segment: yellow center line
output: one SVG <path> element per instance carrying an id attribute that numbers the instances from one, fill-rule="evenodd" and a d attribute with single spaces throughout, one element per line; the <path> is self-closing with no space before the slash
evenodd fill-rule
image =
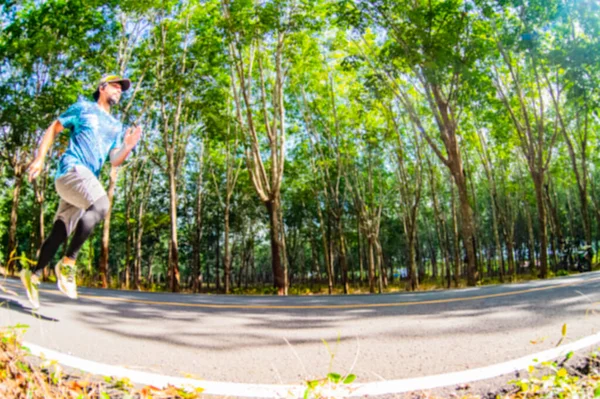
<path id="1" fill-rule="evenodd" d="M 126 298 L 89 295 L 79 295 L 80 298 L 104 301 L 110 301 L 152 305 L 202 308 L 227 309 L 347 309 L 378 308 L 422 305 L 452 303 L 457 302 L 470 301 L 501 297 L 518 295 L 535 292 L 567 287 L 580 284 L 585 284 L 600 280 L 600 277 L 595 277 L 587 280 L 536 288 L 502 293 L 466 297 L 421 301 L 383 303 L 361 304 L 321 305 L 255 305 L 233 304 L 209 304 L 155 301 Z M 56 291 L 44 290 L 39 290 L 43 292 L 59 295 Z"/>

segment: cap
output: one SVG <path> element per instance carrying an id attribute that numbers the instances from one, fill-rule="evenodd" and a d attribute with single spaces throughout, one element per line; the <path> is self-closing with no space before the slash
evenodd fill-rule
<path id="1" fill-rule="evenodd" d="M 123 78 L 119 75 L 110 74 L 108 75 L 104 75 L 98 83 L 95 91 L 93 94 L 94 99 L 97 101 L 99 97 L 99 91 L 100 87 L 104 84 L 111 83 L 119 83 L 121 86 L 122 92 L 126 91 L 130 88 L 131 84 L 130 80 L 126 78 Z"/>
<path id="2" fill-rule="evenodd" d="M 123 92 L 128 90 L 130 88 L 131 84 L 130 80 L 126 78 L 124 78 L 119 75 L 104 75 L 97 85 L 97 88 L 106 83 L 120 83 L 122 88 Z"/>

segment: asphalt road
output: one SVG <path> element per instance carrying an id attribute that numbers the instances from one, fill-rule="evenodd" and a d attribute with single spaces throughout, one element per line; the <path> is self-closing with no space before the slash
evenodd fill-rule
<path id="1" fill-rule="evenodd" d="M 370 295 L 286 297 L 159 294 L 79 288 L 80 298 L 75 301 L 63 296 L 52 284 L 41 284 L 42 308 L 33 314 L 18 280 L 0 280 L 1 285 L 18 293 L 18 297 L 0 292 L 0 327 L 22 323 L 30 326 L 24 340 L 50 349 L 99 362 L 180 377 L 189 376 L 206 380 L 274 384 L 300 383 L 308 378 L 324 377 L 329 371 L 345 374 L 351 367 L 359 382 L 417 377 L 476 368 L 506 361 L 554 347 L 561 337 L 562 324 L 568 325 L 568 340 L 572 341 L 598 332 L 600 327 L 600 272 L 527 283 L 435 292 Z"/>

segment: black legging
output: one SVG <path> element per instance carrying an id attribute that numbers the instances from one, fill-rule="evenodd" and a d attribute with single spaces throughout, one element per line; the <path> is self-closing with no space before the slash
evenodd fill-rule
<path id="1" fill-rule="evenodd" d="M 79 251 L 84 243 L 91 234 L 94 228 L 105 216 L 108 211 L 110 204 L 107 196 L 103 196 L 95 202 L 87 209 L 78 222 L 65 256 L 75 261 Z M 42 245 L 38 261 L 32 272 L 34 273 L 42 269 L 48 265 L 56 253 L 60 245 L 66 241 L 67 235 L 66 226 L 62 220 L 57 219 L 54 224 L 51 232 L 49 236 Z"/>

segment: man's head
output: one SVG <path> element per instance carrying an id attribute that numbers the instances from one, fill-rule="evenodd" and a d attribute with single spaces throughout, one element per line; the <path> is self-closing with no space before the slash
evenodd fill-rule
<path id="1" fill-rule="evenodd" d="M 99 82 L 96 90 L 93 95 L 95 101 L 98 102 L 101 97 L 111 106 L 115 105 L 120 101 L 121 93 L 129 89 L 131 84 L 129 79 L 123 78 L 118 75 L 105 75 Z"/>

